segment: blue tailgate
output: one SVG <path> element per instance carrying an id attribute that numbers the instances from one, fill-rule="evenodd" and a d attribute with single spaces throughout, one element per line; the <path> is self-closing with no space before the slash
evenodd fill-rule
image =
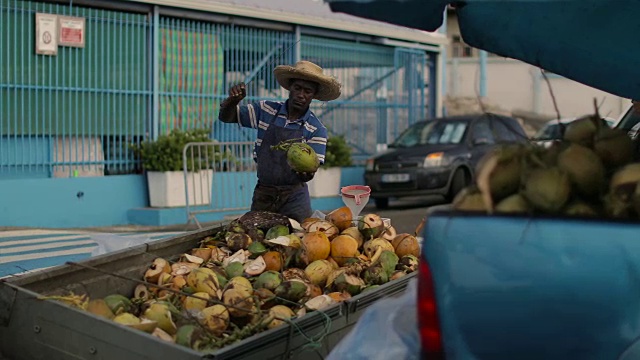
<path id="1" fill-rule="evenodd" d="M 640 335 L 640 224 L 580 220 L 474 215 L 467 215 L 438 211 L 430 214 L 424 232 L 424 253 L 433 273 L 438 308 L 447 359 L 519 360 L 534 359 L 617 359 Z"/>

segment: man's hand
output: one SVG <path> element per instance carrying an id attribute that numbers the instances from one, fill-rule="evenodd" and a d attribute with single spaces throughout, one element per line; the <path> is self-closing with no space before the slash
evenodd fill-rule
<path id="1" fill-rule="evenodd" d="M 295 172 L 299 179 L 304 182 L 307 182 L 313 179 L 315 172 L 311 173 L 312 172 Z"/>
<path id="2" fill-rule="evenodd" d="M 245 98 L 246 96 L 246 88 L 245 84 L 242 82 L 240 83 L 235 85 L 230 88 L 229 93 L 229 97 L 232 98 L 237 99 L 238 102 Z"/>
<path id="3" fill-rule="evenodd" d="M 231 123 L 236 121 L 237 112 L 236 111 L 236 107 L 246 96 L 246 86 L 244 83 L 240 83 L 233 86 L 229 89 L 229 95 L 221 104 L 221 108 L 219 116 L 220 120 L 226 123 Z"/>
<path id="4" fill-rule="evenodd" d="M 223 107 L 230 106 L 228 105 L 235 106 L 246 97 L 246 86 L 244 83 L 240 83 L 233 86 L 229 89 L 229 94 L 228 98 L 223 101 Z"/>

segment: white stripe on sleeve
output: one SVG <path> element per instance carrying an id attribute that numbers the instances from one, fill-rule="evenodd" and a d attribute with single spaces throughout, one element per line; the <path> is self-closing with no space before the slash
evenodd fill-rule
<path id="1" fill-rule="evenodd" d="M 249 115 L 251 127 L 252 128 L 256 129 L 257 127 L 257 121 L 254 107 L 250 104 L 249 106 L 248 104 Z"/>

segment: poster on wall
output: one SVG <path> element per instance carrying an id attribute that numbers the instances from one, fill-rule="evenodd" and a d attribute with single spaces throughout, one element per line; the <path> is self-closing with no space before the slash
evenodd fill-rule
<path id="1" fill-rule="evenodd" d="M 59 19 L 59 45 L 64 46 L 85 48 L 85 19 L 81 17 L 71 17 L 61 16 Z"/>
<path id="2" fill-rule="evenodd" d="M 35 13 L 36 31 L 36 53 L 44 55 L 57 55 L 58 49 L 58 17 L 57 15 L 41 13 Z"/>

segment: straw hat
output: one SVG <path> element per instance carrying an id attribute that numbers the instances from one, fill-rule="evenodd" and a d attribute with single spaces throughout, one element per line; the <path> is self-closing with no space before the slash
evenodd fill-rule
<path id="1" fill-rule="evenodd" d="M 294 66 L 284 65 L 277 66 L 273 72 L 279 84 L 288 91 L 290 88 L 290 79 L 300 79 L 315 82 L 319 84 L 318 90 L 314 98 L 321 101 L 328 101 L 336 99 L 341 95 L 341 84 L 333 77 L 323 74 L 323 69 L 314 63 L 307 61 L 299 61 Z"/>

